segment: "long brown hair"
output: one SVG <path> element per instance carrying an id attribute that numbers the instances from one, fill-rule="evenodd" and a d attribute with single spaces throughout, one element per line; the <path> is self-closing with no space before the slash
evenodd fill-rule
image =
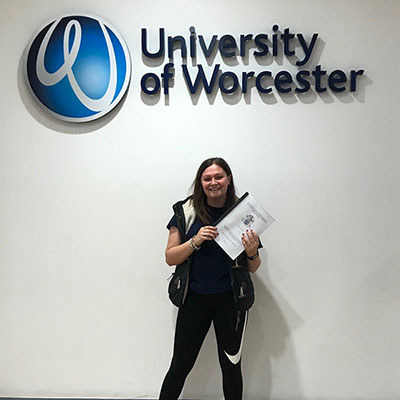
<path id="1" fill-rule="evenodd" d="M 204 160 L 198 169 L 195 179 L 191 187 L 193 192 L 193 204 L 197 215 L 203 223 L 211 223 L 211 219 L 206 207 L 207 203 L 207 198 L 202 186 L 201 180 L 203 172 L 210 166 L 214 164 L 219 166 L 225 171 L 228 176 L 231 176 L 230 184 L 229 184 L 226 195 L 226 202 L 225 206 L 229 208 L 230 206 L 234 204 L 237 198 L 236 196 L 234 182 L 232 173 L 231 169 L 228 164 L 225 160 L 219 157 L 215 157 Z"/>

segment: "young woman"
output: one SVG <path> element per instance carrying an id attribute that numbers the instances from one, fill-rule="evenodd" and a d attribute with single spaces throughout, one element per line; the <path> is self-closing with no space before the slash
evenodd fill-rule
<path id="1" fill-rule="evenodd" d="M 217 341 L 218 355 L 223 377 L 223 389 L 225 400 L 242 400 L 242 377 L 240 360 L 244 333 L 247 317 L 247 311 L 244 316 L 238 311 L 237 302 L 232 286 L 230 271 L 234 263 L 213 239 L 218 235 L 217 228 L 213 224 L 237 199 L 231 170 L 228 164 L 221 158 L 211 158 L 204 161 L 200 166 L 193 184 L 193 195 L 178 203 L 174 207 L 175 213 L 167 227 L 170 231 L 166 249 L 166 260 L 169 265 L 179 265 L 191 256 L 189 287 L 183 306 L 179 309 L 176 325 L 173 360 L 161 388 L 159 400 L 177 400 L 182 390 L 186 378 L 193 366 L 211 324 L 213 323 Z M 260 243 L 257 234 L 251 230 L 243 234 L 242 241 L 245 250 L 241 258 L 249 272 L 255 272 L 260 265 L 258 250 Z M 184 221 L 185 230 L 179 230 L 179 219 Z M 176 212 L 180 209 L 182 216 Z"/>

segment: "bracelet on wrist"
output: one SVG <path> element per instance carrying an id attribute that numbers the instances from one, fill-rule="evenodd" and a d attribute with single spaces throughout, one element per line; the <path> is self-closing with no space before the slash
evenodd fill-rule
<path id="1" fill-rule="evenodd" d="M 247 255 L 247 258 L 252 261 L 259 257 L 259 253 L 257 249 L 257 253 L 253 256 L 251 256 Z"/>
<path id="2" fill-rule="evenodd" d="M 195 242 L 196 235 L 195 235 L 190 239 L 189 243 L 190 247 L 196 251 L 200 250 L 201 246 L 197 246 Z"/>

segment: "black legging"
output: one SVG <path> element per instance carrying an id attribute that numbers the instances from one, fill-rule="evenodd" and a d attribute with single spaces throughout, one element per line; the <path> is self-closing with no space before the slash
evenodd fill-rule
<path id="1" fill-rule="evenodd" d="M 185 381 L 195 362 L 203 342 L 212 322 L 214 326 L 217 341 L 219 362 L 222 370 L 223 382 L 223 389 L 225 400 L 241 400 L 243 388 L 241 369 L 240 354 L 246 319 L 241 317 L 237 327 L 237 316 L 234 299 L 232 293 L 208 294 L 198 294 L 190 290 L 184 305 L 179 311 L 176 326 L 173 357 L 170 368 L 164 380 L 161 390 L 159 400 L 177 400 L 182 390 Z M 230 361 L 228 355 L 232 356 Z"/>

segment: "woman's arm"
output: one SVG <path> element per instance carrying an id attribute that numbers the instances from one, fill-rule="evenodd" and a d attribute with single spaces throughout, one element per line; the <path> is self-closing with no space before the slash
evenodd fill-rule
<path id="1" fill-rule="evenodd" d="M 242 242 L 244 246 L 247 257 L 248 266 L 248 270 L 253 273 L 257 271 L 261 263 L 261 260 L 258 253 L 259 241 L 258 235 L 254 231 L 250 230 L 251 231 L 246 231 L 246 234 L 242 233 Z"/>
<path id="2" fill-rule="evenodd" d="M 261 264 L 261 260 L 259 256 L 256 256 L 258 257 L 254 260 L 252 260 L 248 259 L 248 270 L 253 273 L 257 271 L 257 270 Z"/>
<path id="3" fill-rule="evenodd" d="M 166 261 L 168 265 L 172 266 L 174 265 L 178 265 L 185 261 L 195 250 L 190 244 L 190 239 L 182 244 L 178 227 L 172 226 L 169 235 L 165 252 Z M 200 247 L 202 243 L 206 240 L 210 240 L 214 239 L 217 235 L 217 229 L 212 226 L 203 226 L 199 231 L 192 239 L 195 246 Z"/>
<path id="4" fill-rule="evenodd" d="M 165 252 L 165 255 L 167 264 L 171 266 L 181 264 L 185 260 L 193 253 L 194 249 L 190 245 L 190 241 L 187 241 L 181 244 L 180 234 L 178 228 L 173 225 L 170 229 L 167 245 Z"/>

